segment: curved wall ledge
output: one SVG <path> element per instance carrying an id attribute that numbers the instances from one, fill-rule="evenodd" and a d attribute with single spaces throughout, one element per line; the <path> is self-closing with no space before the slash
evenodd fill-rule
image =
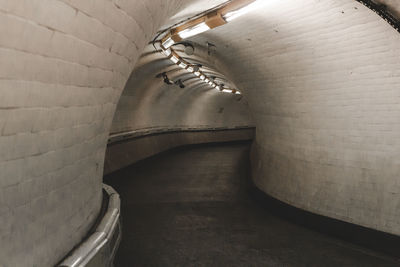
<path id="1" fill-rule="evenodd" d="M 325 215 L 318 211 L 312 210 L 308 207 L 299 206 L 297 203 L 283 200 L 267 191 L 262 183 L 260 173 L 262 173 L 262 164 L 259 158 L 256 142 L 253 142 L 252 148 L 250 154 L 249 162 L 252 166 L 248 181 L 249 192 L 253 198 L 264 206 L 267 210 L 276 215 L 303 226 L 319 232 L 333 236 L 338 238 L 390 256 L 400 260 L 400 236 L 395 234 L 385 232 L 355 223 L 335 218 L 333 216 Z"/>
<path id="2" fill-rule="evenodd" d="M 290 205 L 271 196 L 255 185 L 250 175 L 249 184 L 249 190 L 253 198 L 267 209 L 267 210 L 276 215 L 303 226 L 319 232 L 333 236 L 370 249 L 374 251 L 378 251 L 395 258 L 399 260 L 400 264 L 400 236 L 387 233 L 336 219 L 321 215 Z"/>
<path id="3" fill-rule="evenodd" d="M 107 148 L 104 166 L 104 176 L 132 164 L 138 161 L 167 150 L 173 148 L 184 145 L 220 142 L 226 142 L 246 140 L 253 140 L 255 132 L 255 127 L 249 126 L 244 127 L 204 128 L 190 128 L 148 129 L 115 134 L 110 136 Z"/>
<path id="4" fill-rule="evenodd" d="M 121 238 L 121 228 L 119 219 L 120 217 L 120 201 L 119 194 L 110 186 L 103 184 L 103 188 L 108 201 L 106 210 L 97 226 L 92 234 L 69 254 L 70 255 L 57 266 L 62 267 L 79 267 L 83 266 L 94 267 L 109 267 L 113 266 L 113 260 Z"/>

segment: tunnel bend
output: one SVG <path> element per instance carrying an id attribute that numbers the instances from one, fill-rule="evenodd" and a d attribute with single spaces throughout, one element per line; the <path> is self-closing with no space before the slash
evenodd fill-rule
<path id="1" fill-rule="evenodd" d="M 388 107 L 398 104 L 399 60 L 399 35 L 397 31 L 373 12 L 356 1 L 265 1 L 265 6 L 233 22 L 194 38 L 194 41 L 212 40 L 217 46 L 226 46 L 218 52 L 222 61 L 230 66 L 231 78 L 243 91 L 257 127 L 257 132 L 252 153 L 253 174 L 256 184 L 268 194 L 289 204 L 320 214 L 398 235 L 399 198 L 397 193 L 398 181 L 395 174 L 400 170 L 396 159 L 399 149 L 396 134 L 398 130 L 398 114 Z"/>
<path id="2" fill-rule="evenodd" d="M 182 1 L 76 1 L 72 0 L 58 1 L 0 1 L 1 34 L 6 37 L 0 39 L 1 75 L 1 117 L 0 124 L 2 131 L 0 140 L 1 168 L 1 239 L 0 266 L 27 266 L 32 265 L 51 266 L 57 263 L 84 238 L 98 215 L 101 204 L 104 154 L 114 111 L 123 88 L 144 47 L 166 20 L 189 4 Z"/>
<path id="3" fill-rule="evenodd" d="M 216 96 L 194 83 L 190 93 L 174 88 L 167 91 L 152 74 L 147 78 L 153 82 L 150 92 L 133 92 L 144 96 L 145 101 L 136 103 L 145 113 L 128 105 L 140 99 L 121 94 L 141 54 L 158 29 L 205 10 L 203 5 L 212 6 L 225 1 L 147 1 L 103 0 L 97 1 L 51 0 L 17 1 L 2 0 L 0 4 L 0 32 L 5 38 L 0 38 L 1 67 L 0 130 L 1 201 L 0 212 L 0 244 L 0 265 L 23 266 L 31 265 L 50 266 L 56 264 L 74 247 L 82 241 L 98 216 L 101 204 L 104 155 L 109 133 L 152 128 L 232 127 L 253 125 L 251 117 L 258 128 L 252 150 L 252 171 L 256 185 L 266 193 L 291 205 L 323 215 L 399 236 L 399 195 L 398 130 L 399 36 L 395 29 L 372 11 L 356 1 L 344 0 L 314 1 L 265 1 L 265 6 L 226 25 L 190 39 L 201 46 L 208 40 L 217 46 L 214 67 L 241 89 L 244 96 L 242 101 L 227 95 Z M 378 1 L 387 4 L 396 16 L 400 7 L 396 1 Z M 160 98 L 165 102 L 155 110 L 150 107 Z M 178 112 L 175 107 L 180 107 L 191 112 Z M 131 120 L 128 114 L 136 114 L 137 119 Z M 230 112 L 218 113 L 221 107 Z M 248 106 L 250 115 L 245 112 Z"/>

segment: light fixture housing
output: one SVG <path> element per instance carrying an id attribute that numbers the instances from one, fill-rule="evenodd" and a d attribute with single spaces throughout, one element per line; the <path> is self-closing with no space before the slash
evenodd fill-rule
<path id="1" fill-rule="evenodd" d="M 235 19 L 252 10 L 256 8 L 257 6 L 261 1 L 253 0 L 251 1 L 244 1 L 244 3 L 236 9 L 234 10 L 229 11 L 223 15 L 224 20 L 227 22 L 229 22 Z"/>
<path id="2" fill-rule="evenodd" d="M 162 46 L 166 49 L 170 48 L 174 43 L 175 45 L 175 41 L 172 38 L 172 36 L 167 37 L 165 40 L 162 41 Z"/>
<path id="3" fill-rule="evenodd" d="M 168 57 L 170 56 L 172 52 L 170 48 L 166 49 L 164 49 L 161 51 L 163 55 L 164 54 L 167 58 Z"/>
<path id="4" fill-rule="evenodd" d="M 210 29 L 210 28 L 205 21 L 196 25 L 179 32 L 178 33 L 179 36 L 183 39 L 185 39 L 193 36 L 204 32 Z"/>
<path id="5" fill-rule="evenodd" d="M 187 65 L 185 62 L 181 61 L 178 66 L 184 69 L 188 66 Z"/>
<path id="6" fill-rule="evenodd" d="M 200 66 L 192 65 L 185 61 L 176 53 L 172 47 L 173 45 L 178 43 L 185 45 L 185 52 L 187 55 L 192 55 L 194 51 L 193 45 L 186 45 L 185 43 L 189 44 L 189 42 L 182 42 L 182 40 L 196 35 L 206 31 L 225 24 L 230 21 L 255 8 L 262 0 L 232 0 L 222 7 L 208 13 L 197 18 L 184 23 L 168 31 L 166 35 L 161 40 L 161 52 L 171 60 L 175 64 L 193 74 L 209 85 L 218 90 L 223 92 L 227 92 L 235 94 L 242 94 L 236 89 L 225 89 L 223 84 L 218 85 L 214 81 L 215 77 L 211 76 L 211 79 L 202 73 L 199 69 Z M 166 77 L 164 77 L 166 83 L 170 80 Z"/>
<path id="7" fill-rule="evenodd" d="M 175 55 L 172 55 L 170 58 L 171 61 L 175 64 L 177 64 L 179 62 L 179 58 Z"/>

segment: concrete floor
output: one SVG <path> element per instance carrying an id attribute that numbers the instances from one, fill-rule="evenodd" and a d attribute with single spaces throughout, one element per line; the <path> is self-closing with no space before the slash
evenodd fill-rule
<path id="1" fill-rule="evenodd" d="M 122 209 L 123 237 L 115 262 L 116 267 L 125 266 L 400 266 L 400 262 L 365 249 L 299 226 L 272 215 L 250 197 L 247 188 L 249 143 L 238 143 L 226 145 L 213 145 L 190 147 L 169 152 L 138 163 L 107 177 L 107 181 L 120 193 L 122 200 Z"/>

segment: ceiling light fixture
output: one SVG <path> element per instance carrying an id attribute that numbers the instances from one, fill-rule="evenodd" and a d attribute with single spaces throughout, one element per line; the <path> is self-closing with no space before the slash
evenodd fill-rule
<path id="1" fill-rule="evenodd" d="M 206 31 L 210 29 L 210 27 L 205 23 L 207 22 L 203 22 L 201 23 L 196 25 L 192 27 L 186 29 L 180 32 L 178 32 L 178 35 L 183 39 L 185 39 L 201 33 Z"/>
<path id="2" fill-rule="evenodd" d="M 171 53 L 171 49 L 167 48 L 169 49 L 163 50 L 162 49 L 162 53 L 167 57 L 169 57 L 170 56 L 172 52 Z"/>
<path id="3" fill-rule="evenodd" d="M 187 22 L 177 27 L 170 30 L 161 40 L 161 52 L 171 60 L 175 64 L 198 77 L 212 87 L 224 92 L 228 92 L 236 94 L 240 94 L 240 92 L 235 89 L 224 89 L 222 85 L 218 85 L 214 83 L 214 79 L 208 77 L 200 72 L 198 67 L 189 65 L 171 48 L 175 44 L 181 44 L 185 45 L 185 53 L 189 55 L 193 54 L 194 48 L 192 44 L 188 45 L 181 41 L 184 39 L 188 38 L 225 24 L 242 15 L 254 9 L 262 1 L 258 0 L 235 0 L 216 10 L 214 10 L 200 17 Z"/>
<path id="4" fill-rule="evenodd" d="M 238 9 L 231 11 L 230 11 L 223 15 L 223 17 L 227 23 L 235 19 L 252 10 L 254 10 L 261 1 L 257 0 L 256 1 L 252 1 L 252 3 L 246 5 L 241 7 Z"/>
<path id="5" fill-rule="evenodd" d="M 162 41 L 162 46 L 166 49 L 170 48 L 175 42 L 172 38 L 173 37 L 170 37 L 166 38 L 166 39 Z"/>
<path id="6" fill-rule="evenodd" d="M 178 66 L 184 69 L 187 67 L 187 64 L 182 61 L 181 61 Z"/>
<path id="7" fill-rule="evenodd" d="M 179 62 L 179 58 L 175 55 L 172 55 L 170 58 L 171 61 L 175 64 L 177 64 Z"/>

